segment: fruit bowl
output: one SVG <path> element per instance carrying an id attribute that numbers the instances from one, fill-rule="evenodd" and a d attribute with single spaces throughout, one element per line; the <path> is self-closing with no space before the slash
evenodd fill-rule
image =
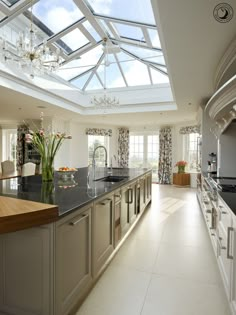
<path id="1" fill-rule="evenodd" d="M 62 167 L 56 172 L 59 174 L 60 178 L 66 180 L 74 177 L 74 173 L 78 170 L 74 168 Z"/>

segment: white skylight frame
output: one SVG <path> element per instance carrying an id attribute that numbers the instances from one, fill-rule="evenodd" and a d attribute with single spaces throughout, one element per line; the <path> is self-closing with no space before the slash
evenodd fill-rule
<path id="1" fill-rule="evenodd" d="M 88 39 L 87 43 L 78 49 L 74 50 L 61 49 L 61 56 L 64 61 L 63 64 L 65 66 L 72 60 L 76 58 L 83 58 L 83 54 L 89 51 L 98 45 L 102 45 L 103 38 L 108 38 L 108 41 L 114 45 L 118 45 L 123 44 L 143 49 L 147 49 L 147 51 L 162 52 L 161 48 L 153 46 L 153 42 L 150 35 L 150 30 L 157 30 L 156 25 L 136 21 L 126 20 L 118 18 L 96 14 L 91 8 L 86 0 L 74 0 L 74 4 L 76 5 L 83 15 L 80 19 L 67 27 L 61 31 L 50 36 L 48 36 L 47 41 L 51 48 L 55 50 L 55 46 L 58 46 L 57 42 L 62 38 L 77 29 Z M 26 0 L 20 0 L 9 8 L 0 1 L 0 11 L 3 6 L 5 9 L 1 11 L 7 16 L 0 22 L 0 27 L 15 19 L 18 15 L 25 12 L 30 6 L 30 1 Z M 127 58 L 130 57 L 146 65 L 150 81 L 150 85 L 153 85 L 155 80 L 152 77 L 152 71 L 158 71 L 163 75 L 168 76 L 167 72 L 163 69 L 164 64 L 143 58 L 126 49 L 121 48 L 121 51 L 127 55 Z M 102 64 L 103 58 L 101 57 L 96 65 L 89 70 L 80 73 L 67 81 L 71 83 L 89 72 L 91 72 L 82 89 L 85 93 L 87 87 L 95 75 L 103 88 L 103 82 L 97 71 L 98 67 Z M 138 28 L 143 35 L 142 39 L 130 38 L 121 35 L 118 31 L 115 23 Z M 114 59 L 115 59 L 122 78 L 126 87 L 129 87 L 128 81 L 125 75 L 122 64 L 119 60 L 117 54 L 113 54 Z M 96 34 L 96 39 L 83 24 L 86 22 L 90 24 Z M 34 1 L 34 3 L 41 2 L 39 1 Z M 58 74 L 60 77 L 60 69 Z"/>

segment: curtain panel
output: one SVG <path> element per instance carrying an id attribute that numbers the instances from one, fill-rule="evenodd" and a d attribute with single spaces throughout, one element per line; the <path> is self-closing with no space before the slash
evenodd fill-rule
<path id="1" fill-rule="evenodd" d="M 129 163 L 129 129 L 125 128 L 118 128 L 118 167 L 125 168 L 127 168 Z"/>
<path id="2" fill-rule="evenodd" d="M 112 130 L 110 129 L 93 128 L 92 128 L 87 128 L 86 131 L 86 135 L 92 135 L 103 136 L 107 136 L 111 137 L 112 135 Z"/>
<path id="3" fill-rule="evenodd" d="M 199 133 L 200 135 L 200 127 L 199 125 L 196 125 L 192 126 L 188 126 L 180 128 L 179 132 L 180 134 L 184 134 Z"/>
<path id="4" fill-rule="evenodd" d="M 164 127 L 166 128 L 161 128 L 159 134 L 159 171 L 158 169 L 159 183 L 162 184 L 171 184 L 172 166 L 172 131 L 170 127 Z"/>

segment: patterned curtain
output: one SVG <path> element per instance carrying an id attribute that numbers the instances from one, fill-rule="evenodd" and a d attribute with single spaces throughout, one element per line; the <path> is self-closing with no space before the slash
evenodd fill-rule
<path id="1" fill-rule="evenodd" d="M 166 128 L 161 128 L 159 134 L 159 171 L 158 169 L 159 183 L 162 184 L 171 184 L 172 166 L 172 132 L 170 127 L 164 127 Z"/>
<path id="2" fill-rule="evenodd" d="M 126 168 L 128 167 L 129 157 L 129 129 L 125 128 L 118 128 L 118 166 L 122 168 Z"/>
<path id="3" fill-rule="evenodd" d="M 93 128 L 92 128 L 87 128 L 86 131 L 86 135 L 92 135 L 103 136 L 107 136 L 111 137 L 112 135 L 112 130 L 110 129 Z"/>
<path id="4" fill-rule="evenodd" d="M 19 125 L 17 128 L 17 146 L 16 150 L 17 150 L 16 156 L 17 154 L 17 168 L 19 171 L 24 163 L 24 135 L 29 132 L 29 127 L 25 125 Z"/>
<path id="5" fill-rule="evenodd" d="M 192 126 L 188 126 L 180 128 L 179 133 L 182 134 L 187 134 L 196 133 L 200 133 L 200 127 L 199 125 L 196 125 Z"/>

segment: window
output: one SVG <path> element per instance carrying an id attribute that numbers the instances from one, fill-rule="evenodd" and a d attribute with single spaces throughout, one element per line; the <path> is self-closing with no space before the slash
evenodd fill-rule
<path id="1" fill-rule="evenodd" d="M 17 148 L 16 150 L 17 144 L 17 130 L 15 129 L 6 129 L 2 130 L 2 147 L 3 151 L 2 152 L 2 160 L 9 160 L 14 161 L 14 162 L 16 166 L 16 158 Z"/>
<path id="2" fill-rule="evenodd" d="M 92 135 L 88 135 L 88 164 L 92 164 L 93 153 L 95 148 L 100 145 L 102 145 L 106 147 L 108 155 L 107 159 L 109 162 L 109 136 L 102 136 Z M 105 167 L 105 151 L 102 149 L 98 149 L 95 154 L 96 167 L 97 166 Z"/>
<path id="3" fill-rule="evenodd" d="M 144 167 L 148 168 L 152 168 L 152 177 L 154 182 L 158 181 L 158 170 L 159 148 L 159 137 L 158 133 L 153 133 L 147 132 L 142 134 L 132 133 L 130 135 L 130 142 L 129 167 L 140 168 Z"/>
<path id="4" fill-rule="evenodd" d="M 183 136 L 184 138 L 183 146 L 183 150 L 184 160 L 186 160 L 188 163 L 189 170 L 196 170 L 197 166 L 198 162 L 199 164 L 198 157 L 198 142 L 199 134 L 197 133 L 190 133 L 192 134 L 187 134 Z"/>

